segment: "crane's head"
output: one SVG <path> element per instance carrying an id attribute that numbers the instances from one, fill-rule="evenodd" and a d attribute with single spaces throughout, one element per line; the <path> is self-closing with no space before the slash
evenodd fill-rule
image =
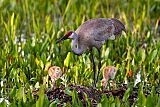
<path id="1" fill-rule="evenodd" d="M 58 43 L 59 43 L 67 39 L 69 39 L 73 38 L 73 36 L 74 32 L 70 30 L 71 31 L 66 32 L 65 36 L 64 36 L 57 41 L 55 42 Z"/>

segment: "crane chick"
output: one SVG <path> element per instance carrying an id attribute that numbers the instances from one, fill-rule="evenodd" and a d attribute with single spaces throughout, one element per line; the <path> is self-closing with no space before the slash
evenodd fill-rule
<path id="1" fill-rule="evenodd" d="M 111 77 L 112 81 L 114 79 L 117 72 L 117 71 L 116 67 L 112 66 L 108 66 L 103 68 L 103 74 L 102 85 L 105 89 L 106 87 L 107 89 L 108 81 Z"/>
<path id="2" fill-rule="evenodd" d="M 59 79 L 62 75 L 62 71 L 60 67 L 56 66 L 53 66 L 49 68 L 48 73 L 51 79 L 52 83 L 52 87 L 54 87 L 57 79 Z"/>

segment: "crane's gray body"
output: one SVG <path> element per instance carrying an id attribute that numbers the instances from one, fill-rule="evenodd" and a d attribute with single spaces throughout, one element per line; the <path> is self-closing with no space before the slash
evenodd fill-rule
<path id="1" fill-rule="evenodd" d="M 96 86 L 96 83 L 98 79 L 98 77 L 100 70 L 101 66 L 100 49 L 106 40 L 109 39 L 114 40 L 116 37 L 117 36 L 122 34 L 122 30 L 123 31 L 127 32 L 126 31 L 124 24 L 122 23 L 118 20 L 114 18 L 107 18 L 109 19 L 103 18 L 99 18 L 95 19 L 92 19 L 83 23 L 83 24 L 79 26 L 75 32 L 73 31 L 68 31 L 65 36 L 58 40 L 57 43 L 58 43 L 64 40 L 68 39 L 72 39 L 71 46 L 72 51 L 76 54 L 79 55 L 83 54 L 86 51 L 87 47 L 90 51 L 91 55 L 92 66 L 94 73 L 94 86 Z M 93 56 L 92 49 L 93 47 L 97 48 L 99 53 L 99 58 L 98 71 L 97 80 L 96 77 L 96 71 L 95 64 Z"/>
<path id="2" fill-rule="evenodd" d="M 96 47 L 98 49 L 100 49 L 105 41 L 108 39 L 114 40 L 116 36 L 121 35 L 122 31 L 126 31 L 124 24 L 123 24 L 118 20 L 114 18 L 99 18 L 95 19 L 92 19 L 83 23 L 83 24 L 79 26 L 75 32 L 78 36 L 78 44 L 77 42 L 78 48 L 87 48 L 85 47 L 89 48 Z"/>

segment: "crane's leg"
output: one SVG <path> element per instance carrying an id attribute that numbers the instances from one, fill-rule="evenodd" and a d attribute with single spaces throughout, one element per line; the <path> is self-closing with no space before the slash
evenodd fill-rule
<path id="1" fill-rule="evenodd" d="M 90 49 L 90 53 L 91 57 L 92 67 L 94 74 L 94 82 L 93 86 L 96 87 L 96 69 L 94 59 L 92 51 L 92 49 Z"/>
<path id="2" fill-rule="evenodd" d="M 99 55 L 99 59 L 98 68 L 98 72 L 96 82 L 97 84 L 98 80 L 98 79 L 101 67 L 101 53 L 99 49 L 98 51 Z"/>

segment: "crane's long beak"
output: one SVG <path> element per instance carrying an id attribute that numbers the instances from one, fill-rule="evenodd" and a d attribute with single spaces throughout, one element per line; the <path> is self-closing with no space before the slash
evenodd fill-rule
<path id="1" fill-rule="evenodd" d="M 69 38 L 68 37 L 66 34 L 65 36 L 64 36 L 57 41 L 56 40 L 56 44 L 61 42 Z"/>

